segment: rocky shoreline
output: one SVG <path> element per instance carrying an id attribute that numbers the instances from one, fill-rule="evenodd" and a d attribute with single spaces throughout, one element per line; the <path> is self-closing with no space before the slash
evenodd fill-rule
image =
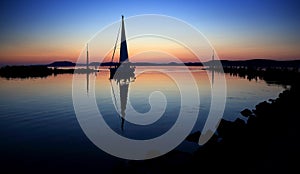
<path id="1" fill-rule="evenodd" d="M 206 144 L 198 149 L 192 158 L 190 167 L 196 166 L 202 164 L 201 167 L 204 171 L 219 172 L 244 173 L 287 173 L 291 170 L 292 154 L 298 151 L 299 144 L 295 138 L 299 129 L 297 124 L 299 120 L 299 109 L 300 89 L 300 73 L 294 70 L 280 69 L 274 69 L 260 70 L 246 69 L 228 68 L 223 71 L 235 75 L 242 76 L 251 80 L 257 78 L 262 79 L 271 84 L 277 84 L 285 86 L 288 85 L 291 87 L 281 93 L 275 100 L 271 99 L 257 104 L 254 110 L 246 109 L 240 113 L 248 118 L 247 123 L 239 118 L 233 122 L 222 120 L 217 130 L 217 134 Z"/>
<path id="2" fill-rule="evenodd" d="M 201 167 L 204 171 L 218 172 L 251 173 L 287 173 L 290 169 L 291 153 L 299 147 L 296 141 L 291 143 L 290 138 L 296 137 L 296 132 L 297 124 L 299 119 L 297 114 L 299 113 L 297 100 L 298 102 L 300 95 L 299 85 L 294 85 L 289 89 L 281 93 L 277 99 L 263 102 L 258 104 L 248 117 L 248 121 L 246 123 L 239 118 L 233 122 L 222 120 L 217 130 L 217 135 L 206 144 L 198 149 L 195 154 L 192 155 L 192 165 L 189 165 L 190 168 L 202 164 Z M 199 140 L 195 137 L 190 140 Z"/>

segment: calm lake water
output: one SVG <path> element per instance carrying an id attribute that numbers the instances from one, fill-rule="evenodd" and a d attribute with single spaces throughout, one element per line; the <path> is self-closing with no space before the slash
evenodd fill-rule
<path id="1" fill-rule="evenodd" d="M 78 123 L 75 113 L 72 100 L 72 74 L 63 74 L 46 78 L 10 79 L 0 78 L 0 139 L 0 145 L 1 163 L 5 165 L 13 165 L 22 168 L 47 168 L 51 169 L 68 168 L 84 170 L 95 170 L 108 171 L 126 161 L 107 154 L 94 145 L 86 136 Z M 168 72 L 178 77 L 185 77 L 188 72 L 181 67 L 137 67 L 136 72 L 148 71 L 140 74 L 128 84 L 128 89 L 121 88 L 117 82 L 109 79 L 109 73 L 108 69 L 102 69 L 96 74 L 76 74 L 82 81 L 82 88 L 87 95 L 91 95 L 91 86 L 95 81 L 95 94 L 98 107 L 108 125 L 120 135 L 134 139 L 147 139 L 156 137 L 169 130 L 176 120 L 180 109 L 180 92 L 175 81 L 160 71 Z M 240 118 L 244 119 L 239 112 L 246 108 L 254 109 L 256 104 L 271 98 L 276 98 L 280 92 L 285 89 L 281 86 L 267 84 L 264 80 L 250 81 L 243 78 L 226 75 L 227 87 L 227 99 L 223 118 L 230 121 Z M 209 112 L 211 99 L 211 88 L 208 78 L 211 74 L 198 67 L 191 67 L 190 71 L 195 79 L 198 87 L 201 102 L 200 106 L 189 103 L 195 109 L 184 112 L 199 112 L 199 117 L 192 132 L 201 130 Z M 120 119 L 119 114 L 125 113 L 125 119 L 136 112 L 142 114 L 150 111 L 153 115 L 160 114 L 158 110 L 151 110 L 148 97 L 156 91 L 160 91 L 164 96 L 163 100 L 153 101 L 162 107 L 166 104 L 166 108 L 161 118 L 152 124 L 141 126 Z M 191 153 L 199 145 L 185 141 L 175 149 Z M 216 82 L 221 74 L 215 72 L 214 79 Z M 184 79 L 181 83 L 185 83 Z"/>

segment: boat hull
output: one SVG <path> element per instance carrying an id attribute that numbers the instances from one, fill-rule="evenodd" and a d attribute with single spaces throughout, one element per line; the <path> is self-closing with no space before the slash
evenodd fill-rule
<path id="1" fill-rule="evenodd" d="M 135 76 L 134 71 L 135 73 L 135 67 L 125 67 L 122 66 L 118 67 L 113 67 L 109 68 L 110 72 L 110 79 L 129 79 L 134 77 Z"/>

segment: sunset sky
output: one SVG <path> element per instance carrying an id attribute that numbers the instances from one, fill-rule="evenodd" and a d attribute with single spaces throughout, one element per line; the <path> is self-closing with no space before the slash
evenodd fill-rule
<path id="1" fill-rule="evenodd" d="M 182 20 L 192 25 L 205 35 L 217 52 L 220 58 L 229 60 L 261 58 L 281 60 L 287 60 L 300 59 L 300 17 L 299 12 L 300 6 L 300 2 L 292 0 L 231 0 L 227 1 L 219 0 L 199 0 L 195 1 L 183 0 L 159 0 L 143 1 L 139 0 L 101 1 L 70 1 L 65 0 L 43 1 L 44 0 L 9 1 L 5 0 L 0 2 L 1 13 L 0 18 L 0 65 L 11 64 L 29 64 L 50 63 L 54 61 L 65 60 L 76 62 L 80 53 L 84 48 L 86 43 L 93 35 L 106 26 L 119 20 L 122 14 L 127 17 L 144 14 L 160 14 L 174 17 Z M 147 61 L 151 60 L 151 56 L 147 55 L 147 59 L 140 61 Z M 184 53 L 178 54 L 184 59 Z M 155 60 L 164 62 L 169 60 Z"/>

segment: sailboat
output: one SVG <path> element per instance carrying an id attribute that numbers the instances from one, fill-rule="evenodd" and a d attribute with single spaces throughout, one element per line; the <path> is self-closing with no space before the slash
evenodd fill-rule
<path id="1" fill-rule="evenodd" d="M 82 74 L 86 73 L 87 74 L 94 73 L 98 72 L 97 68 L 95 66 L 95 69 L 89 67 L 89 58 L 88 43 L 86 46 L 86 65 L 85 63 L 86 68 L 80 68 L 76 69 L 76 73 L 81 73 L 79 74 L 84 73 Z"/>
<path id="2" fill-rule="evenodd" d="M 127 101 L 129 91 L 129 87 L 130 83 L 134 81 L 136 77 L 135 76 L 135 67 L 130 65 L 132 64 L 129 61 L 127 45 L 125 30 L 124 20 L 124 16 L 122 15 L 121 27 L 118 33 L 117 38 L 114 49 L 111 62 L 113 63 L 114 56 L 118 40 L 118 37 L 121 30 L 121 41 L 120 46 L 121 44 L 119 61 L 113 66 L 109 67 L 110 73 L 110 81 L 115 80 L 119 88 L 120 100 L 120 112 L 119 112 L 121 119 L 121 130 L 123 131 L 124 127 L 126 111 Z M 115 94 L 113 86 L 112 87 L 112 91 L 114 96 L 115 102 L 116 103 L 117 103 Z"/>
<path id="3" fill-rule="evenodd" d="M 129 61 L 127 45 L 125 30 L 125 26 L 124 17 L 122 14 L 121 28 L 121 32 L 120 53 L 119 61 L 113 66 L 112 66 L 109 68 L 110 72 L 110 79 L 120 79 L 134 77 L 134 76 L 135 67 L 130 65 L 132 64 Z M 111 62 L 113 63 L 113 61 L 115 53 L 119 35 L 119 33 L 118 33 L 116 42 L 113 53 Z"/>

